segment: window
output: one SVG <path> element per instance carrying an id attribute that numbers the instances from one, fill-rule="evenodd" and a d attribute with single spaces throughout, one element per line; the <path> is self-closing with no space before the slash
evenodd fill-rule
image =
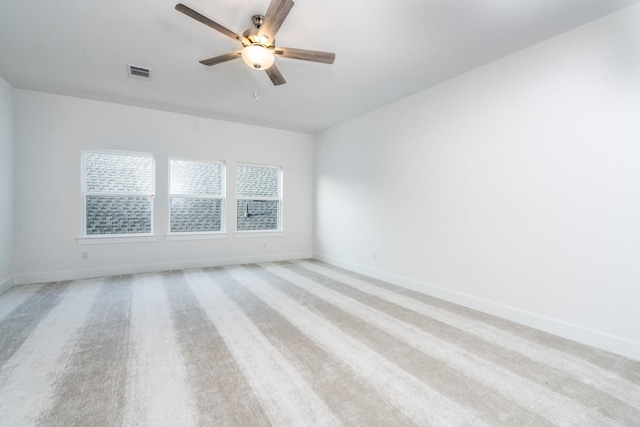
<path id="1" fill-rule="evenodd" d="M 170 233 L 222 232 L 224 200 L 223 185 L 224 170 L 222 162 L 177 160 L 171 159 L 170 164 Z"/>
<path id="2" fill-rule="evenodd" d="M 153 156 L 149 154 L 139 153 L 107 151 L 84 151 L 84 180 L 83 184 L 84 232 L 85 236 L 100 235 L 138 235 L 151 234 L 153 230 L 154 212 L 153 196 L 155 184 L 154 179 L 154 163 Z"/>
<path id="3" fill-rule="evenodd" d="M 282 202 L 281 193 L 281 171 L 280 167 L 237 164 L 237 231 L 268 231 L 281 229 L 281 206 Z"/>

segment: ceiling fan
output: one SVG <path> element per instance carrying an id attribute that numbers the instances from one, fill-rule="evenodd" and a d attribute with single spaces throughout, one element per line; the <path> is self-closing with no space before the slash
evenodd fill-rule
<path id="1" fill-rule="evenodd" d="M 199 61 L 203 65 L 211 66 L 242 57 L 245 63 L 252 69 L 265 71 L 274 85 L 281 85 L 287 83 L 275 63 L 275 56 L 331 64 L 335 61 L 335 53 L 282 47 L 276 46 L 275 36 L 294 4 L 294 0 L 272 0 L 265 15 L 256 15 L 252 17 L 255 28 L 250 28 L 239 35 L 188 7 L 180 3 L 175 6 L 176 10 L 196 20 L 233 39 L 240 41 L 243 47 L 241 50 Z"/>

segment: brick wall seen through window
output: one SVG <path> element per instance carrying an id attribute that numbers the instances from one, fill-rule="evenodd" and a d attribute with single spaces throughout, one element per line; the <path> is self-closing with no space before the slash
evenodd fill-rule
<path id="1" fill-rule="evenodd" d="M 266 166 L 238 164 L 236 169 L 237 195 L 237 231 L 272 231 L 281 229 L 281 206 L 282 202 L 281 195 L 281 168 L 273 166 Z"/>
<path id="2" fill-rule="evenodd" d="M 84 235 L 152 234 L 153 230 L 154 160 L 150 154 L 101 151 L 84 151 L 84 178 L 83 187 L 84 209 Z"/>
<path id="3" fill-rule="evenodd" d="M 223 190 L 224 174 L 224 168 L 222 162 L 182 160 L 170 159 L 170 231 L 174 233 L 207 232 L 216 232 L 223 231 L 224 194 Z"/>

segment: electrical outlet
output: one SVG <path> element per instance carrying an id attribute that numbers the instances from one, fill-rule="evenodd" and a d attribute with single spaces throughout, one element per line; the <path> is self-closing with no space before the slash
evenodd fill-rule
<path id="1" fill-rule="evenodd" d="M 374 252 L 372 258 L 373 256 L 373 260 L 376 261 L 377 261 L 378 256 L 377 253 Z"/>
<path id="2" fill-rule="evenodd" d="M 88 252 L 84 251 L 82 251 L 81 254 L 81 260 L 87 260 L 88 258 Z"/>
<path id="3" fill-rule="evenodd" d="M 267 248 L 267 243 L 265 242 L 263 242 L 263 248 Z"/>

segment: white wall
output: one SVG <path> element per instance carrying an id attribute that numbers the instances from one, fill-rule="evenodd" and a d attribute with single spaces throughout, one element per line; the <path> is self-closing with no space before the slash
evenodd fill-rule
<path id="1" fill-rule="evenodd" d="M 263 128 L 185 115 L 22 90 L 15 90 L 16 186 L 16 223 L 15 270 L 17 283 L 26 283 L 103 275 L 306 257 L 311 256 L 311 204 L 313 139 L 311 135 Z M 245 162 L 280 165 L 284 175 L 284 236 L 265 238 L 235 238 L 231 225 L 226 239 L 186 241 L 165 241 L 164 236 L 168 230 L 167 170 L 169 156 L 197 159 L 225 160 L 227 164 L 227 217 L 235 219 L 235 162 Z M 156 163 L 156 242 L 78 246 L 76 239 L 81 233 L 81 152 L 83 148 L 115 149 L 155 153 Z M 80 251 L 88 251 L 88 260 L 81 260 Z"/>
<path id="2" fill-rule="evenodd" d="M 640 100 L 640 4 L 609 16 L 316 135 L 314 186 L 314 256 L 325 260 L 548 331 L 640 359 Z"/>
<path id="3" fill-rule="evenodd" d="M 12 87 L 0 76 L 0 202 L 0 295 L 13 285 L 13 251 L 14 207 L 14 143 Z"/>

